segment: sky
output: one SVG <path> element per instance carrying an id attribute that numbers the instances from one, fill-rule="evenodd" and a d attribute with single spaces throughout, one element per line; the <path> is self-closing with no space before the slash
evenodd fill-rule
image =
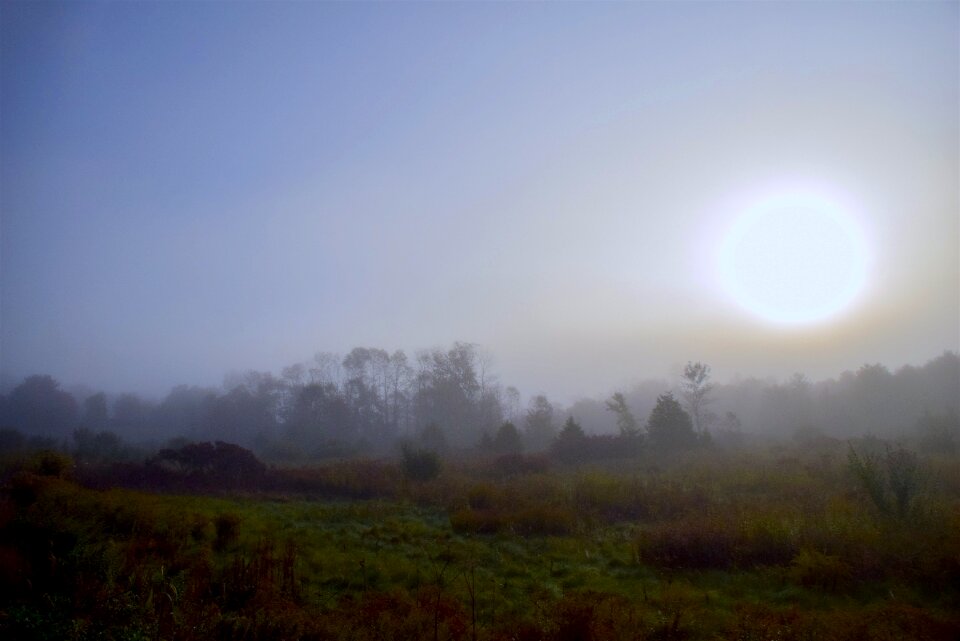
<path id="1" fill-rule="evenodd" d="M 43 3 L 3 2 L 0 15 L 0 371 L 7 383 L 37 372 L 100 389 L 161 395 L 178 383 L 217 385 L 229 371 L 275 370 L 323 351 L 344 352 L 358 345 L 412 351 L 466 341 L 484 346 L 504 383 L 565 399 L 602 394 L 646 378 L 676 376 L 686 361 L 708 361 L 719 380 L 741 377 L 833 376 L 866 363 L 917 364 L 960 345 L 960 8 L 958 2 L 676 3 Z M 749 213 L 800 200 L 838 220 L 803 233 L 777 226 L 772 251 L 728 253 Z M 860 278 L 827 313 L 776 319 L 748 300 L 754 295 L 788 296 L 805 288 L 814 296 L 835 284 L 833 263 L 821 260 L 835 244 Z M 811 269 L 781 274 L 784 255 Z M 765 279 L 772 293 L 740 292 Z M 802 282 L 819 268 L 821 281 Z"/>

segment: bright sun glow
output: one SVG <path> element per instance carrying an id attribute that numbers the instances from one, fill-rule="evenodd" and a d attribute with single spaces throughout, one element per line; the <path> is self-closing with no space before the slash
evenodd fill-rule
<path id="1" fill-rule="evenodd" d="M 834 202 L 818 196 L 792 193 L 761 200 L 740 215 L 724 238 L 720 254 L 720 269 L 724 288 L 741 307 L 770 322 L 793 325 L 814 323 L 826 320 L 849 308 L 864 287 L 867 278 L 868 250 L 862 231 L 851 216 Z"/>

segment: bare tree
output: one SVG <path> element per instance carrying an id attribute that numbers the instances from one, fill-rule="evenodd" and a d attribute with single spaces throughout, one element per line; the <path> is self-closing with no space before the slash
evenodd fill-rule
<path id="1" fill-rule="evenodd" d="M 331 383 L 338 387 L 341 387 L 343 376 L 342 365 L 343 357 L 338 354 L 330 352 L 319 352 L 314 355 L 312 367 L 308 370 L 311 383 Z"/>
<path id="2" fill-rule="evenodd" d="M 401 350 L 396 350 L 390 357 L 389 381 L 390 393 L 390 421 L 396 431 L 401 431 L 405 430 L 409 421 L 409 410 L 410 400 L 408 392 L 413 382 L 413 371 L 409 364 L 406 354 Z"/>
<path id="3" fill-rule="evenodd" d="M 694 427 L 697 433 L 702 434 L 706 428 L 706 407 L 711 401 L 710 395 L 714 386 L 709 382 L 710 374 L 710 365 L 698 362 L 694 363 L 688 362 L 684 369 L 681 384 L 681 394 L 692 418 Z"/>
<path id="4" fill-rule="evenodd" d="M 521 417 L 521 395 L 518 389 L 513 386 L 508 386 L 504 391 L 504 408 L 505 418 L 509 421 L 515 423 L 519 422 Z"/>

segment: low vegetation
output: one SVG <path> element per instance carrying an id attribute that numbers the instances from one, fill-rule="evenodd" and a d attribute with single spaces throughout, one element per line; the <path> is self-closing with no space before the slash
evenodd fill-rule
<path id="1" fill-rule="evenodd" d="M 125 464 L 126 478 L 110 467 L 78 466 L 64 454 L 38 451 L 7 463 L 0 515 L 0 631 L 5 638 L 45 639 L 956 639 L 960 630 L 960 462 L 954 457 L 921 455 L 870 439 L 816 449 L 773 448 L 727 453 L 700 449 L 670 457 L 646 455 L 575 465 L 552 456 L 512 454 L 455 458 L 410 449 L 399 460 L 349 461 L 314 467 L 268 469 L 242 448 L 219 443 L 163 451 L 141 464 Z M 137 489 L 108 487 L 127 479 Z"/>
<path id="2" fill-rule="evenodd" d="M 538 394 L 521 414 L 517 395 L 488 385 L 475 347 L 460 344 L 422 355 L 418 379 L 407 378 L 403 354 L 354 349 L 341 363 L 351 374 L 344 382 L 324 382 L 320 360 L 315 382 L 307 384 L 303 369 L 290 369 L 282 383 L 257 375 L 219 395 L 179 389 L 151 415 L 131 397 L 118 397 L 111 419 L 102 393 L 85 399 L 83 425 L 74 424 L 71 443 L 19 431 L 60 408 L 63 428 L 71 425 L 71 398 L 50 379 L 33 376 L 0 401 L 0 419 L 18 419 L 0 433 L 0 638 L 28 639 L 242 639 L 619 640 L 867 640 L 960 638 L 960 469 L 955 398 L 937 414 L 904 402 L 912 417 L 897 440 L 869 436 L 842 440 L 816 412 L 809 383 L 796 376 L 788 388 L 766 387 L 763 396 L 795 426 L 792 439 L 744 432 L 737 413 L 715 414 L 709 405 L 722 399 L 703 363 L 688 363 L 677 395 L 662 389 L 642 413 L 629 395 L 615 392 L 600 409 L 613 428 L 600 434 Z M 915 372 L 865 368 L 838 397 L 832 384 L 820 388 L 820 399 L 844 398 L 843 416 L 868 418 L 880 404 L 868 391 L 899 389 L 926 399 L 925 387 L 905 385 L 946 370 L 943 381 L 958 380 L 960 359 L 948 353 Z M 139 412 L 142 428 L 158 417 L 199 431 L 200 439 L 173 438 L 163 446 L 124 439 L 110 429 Z"/>

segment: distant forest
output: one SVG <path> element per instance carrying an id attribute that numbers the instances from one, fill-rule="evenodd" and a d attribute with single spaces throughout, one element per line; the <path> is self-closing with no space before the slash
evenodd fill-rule
<path id="1" fill-rule="evenodd" d="M 399 442 L 414 442 L 427 449 L 453 451 L 480 448 L 534 452 L 556 446 L 557 436 L 574 428 L 587 435 L 649 434 L 654 414 L 675 399 L 690 418 L 701 443 L 722 448 L 768 438 L 803 440 L 869 435 L 907 439 L 920 448 L 955 452 L 960 444 L 960 356 L 948 351 L 921 366 L 905 366 L 893 372 L 878 363 L 816 383 L 797 373 L 784 383 L 752 378 L 715 385 L 707 364 L 689 363 L 679 382 L 648 381 L 601 399 L 582 399 L 564 408 L 540 393 L 523 401 L 517 388 L 503 384 L 491 370 L 490 361 L 476 345 L 457 342 L 448 349 L 423 350 L 410 359 L 404 352 L 357 347 L 344 356 L 320 352 L 311 361 L 286 367 L 278 374 L 254 371 L 227 377 L 221 389 L 177 385 L 159 403 L 130 393 L 112 395 L 79 388 L 67 392 L 52 376 L 32 375 L 0 396 L 0 449 L 34 446 L 105 453 L 114 458 L 135 457 L 156 446 L 199 441 L 224 441 L 250 448 L 267 460 L 296 462 L 395 452 Z"/>

